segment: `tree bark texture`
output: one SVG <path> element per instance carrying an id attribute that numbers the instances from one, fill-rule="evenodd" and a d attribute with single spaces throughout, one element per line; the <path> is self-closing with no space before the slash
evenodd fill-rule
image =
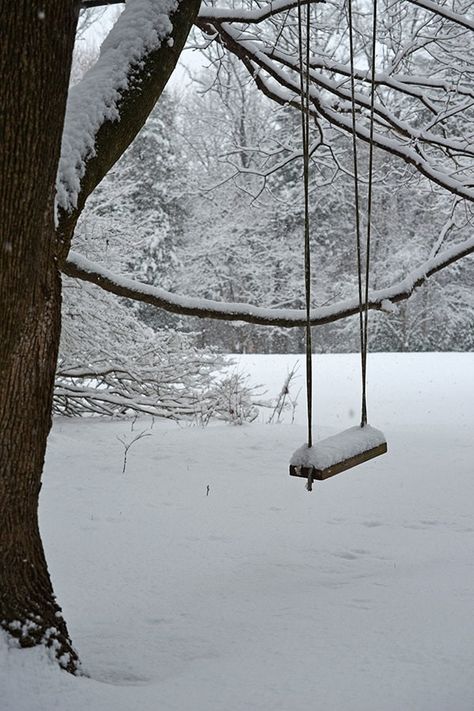
<path id="1" fill-rule="evenodd" d="M 26 647 L 41 643 L 51 648 L 64 668 L 72 672 L 77 670 L 77 656 L 72 647 L 66 626 L 54 596 L 38 527 L 38 502 L 47 436 L 50 428 L 53 387 L 60 331 L 61 284 L 56 262 L 57 250 L 54 220 L 54 194 L 79 2 L 64 0 L 0 0 L 0 379 L 0 624 Z"/>

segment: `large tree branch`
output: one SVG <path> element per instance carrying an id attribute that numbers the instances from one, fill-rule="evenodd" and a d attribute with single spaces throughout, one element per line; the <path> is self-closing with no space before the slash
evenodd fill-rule
<path id="1" fill-rule="evenodd" d="M 218 19 L 221 21 L 230 21 L 248 24 L 255 24 L 281 13 L 298 6 L 300 0 L 276 0 L 253 10 L 221 8 L 202 4 L 199 13 L 199 17 L 204 20 L 209 20 Z M 81 7 L 83 9 L 119 4 L 124 4 L 126 0 L 82 0 Z M 303 0 L 303 4 L 312 2 L 317 3 L 325 3 L 327 0 Z"/>
<path id="2" fill-rule="evenodd" d="M 93 283 L 114 294 L 152 305 L 172 313 L 229 321 L 243 321 L 258 325 L 288 327 L 305 326 L 306 320 L 304 312 L 299 310 L 265 308 L 243 303 L 226 303 L 179 295 L 115 274 L 71 251 L 62 269 L 66 275 Z M 462 258 L 474 253 L 474 237 L 440 253 L 407 275 L 401 282 L 386 288 L 371 292 L 369 296 L 369 308 L 373 310 L 389 310 L 391 305 L 405 300 L 430 277 Z M 346 318 L 359 312 L 359 301 L 355 298 L 327 306 L 315 308 L 311 310 L 311 322 L 314 327 Z"/>
<path id="3" fill-rule="evenodd" d="M 58 233 L 63 244 L 62 259 L 66 256 L 73 230 L 87 198 L 133 140 L 144 123 L 162 92 L 178 60 L 199 8 L 199 0 L 129 0 L 124 11 L 103 44 L 98 61 L 70 93 L 63 139 L 62 156 L 58 174 Z"/>

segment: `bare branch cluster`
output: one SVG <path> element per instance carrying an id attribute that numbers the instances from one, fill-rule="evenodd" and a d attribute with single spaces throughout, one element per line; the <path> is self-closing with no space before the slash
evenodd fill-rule
<path id="1" fill-rule="evenodd" d="M 261 397 L 259 388 L 247 384 L 245 376 L 240 373 L 232 373 L 219 379 L 215 377 L 216 368 L 222 367 L 222 357 L 208 357 L 208 363 L 202 354 L 188 359 L 184 358 L 166 363 L 161 362 L 159 368 L 148 365 L 145 360 L 128 367 L 112 362 L 99 362 L 89 366 L 74 365 L 62 363 L 57 370 L 54 398 L 54 414 L 71 417 L 90 416 L 126 417 L 133 414 L 206 424 L 212 419 L 227 421 L 236 424 L 254 420 L 258 413 L 257 407 L 268 404 Z"/>
<path id="2" fill-rule="evenodd" d="M 378 32 L 380 70 L 376 74 L 375 128 L 373 138 L 376 147 L 398 157 L 433 182 L 452 193 L 472 201 L 474 197 L 473 178 L 474 141 L 472 127 L 474 96 L 472 77 L 474 70 L 474 40 L 468 26 L 474 24 L 468 18 L 448 11 L 432 2 L 393 5 L 388 2 L 381 13 L 383 19 Z M 234 13 L 209 7 L 200 13 L 196 24 L 208 38 L 239 58 L 258 88 L 278 104 L 299 107 L 299 67 L 296 21 L 292 2 L 271 4 L 272 13 L 259 9 L 234 18 Z M 320 126 L 333 126 L 348 134 L 352 133 L 349 42 L 347 20 L 341 3 L 327 2 L 315 16 L 310 67 L 310 91 L 311 113 Z M 355 78 L 356 132 L 359 139 L 369 142 L 370 75 L 367 54 L 372 21 L 361 3 L 357 13 L 358 18 Z"/>

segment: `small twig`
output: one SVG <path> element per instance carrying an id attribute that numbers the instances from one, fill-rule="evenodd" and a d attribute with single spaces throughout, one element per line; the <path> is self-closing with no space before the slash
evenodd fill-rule
<path id="1" fill-rule="evenodd" d="M 271 415 L 268 420 L 268 424 L 275 422 L 279 423 L 281 420 L 282 412 L 288 407 L 287 400 L 292 408 L 292 421 L 294 421 L 295 411 L 297 403 L 297 397 L 292 399 L 290 392 L 290 386 L 291 382 L 295 376 L 299 366 L 298 360 L 287 374 Z"/>
<path id="2" fill-rule="evenodd" d="M 116 435 L 117 440 L 120 441 L 124 448 L 124 453 L 122 474 L 125 474 L 126 470 L 128 452 L 132 445 L 144 437 L 151 436 L 151 434 L 145 430 L 136 435 L 134 438 L 129 441 L 124 437 Z"/>

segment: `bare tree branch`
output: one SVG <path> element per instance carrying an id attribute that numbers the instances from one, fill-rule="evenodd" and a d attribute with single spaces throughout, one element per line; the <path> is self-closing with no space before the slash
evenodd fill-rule
<path id="1" fill-rule="evenodd" d="M 126 0 L 83 0 L 81 4 L 81 9 L 87 9 L 99 7 L 105 7 L 109 5 L 124 4 Z"/>
<path id="2" fill-rule="evenodd" d="M 438 3 L 432 2 L 432 0 L 407 0 L 412 4 L 420 7 L 463 27 L 467 29 L 474 30 L 474 21 L 465 16 L 461 15 L 450 10 L 445 6 L 443 6 Z"/>

